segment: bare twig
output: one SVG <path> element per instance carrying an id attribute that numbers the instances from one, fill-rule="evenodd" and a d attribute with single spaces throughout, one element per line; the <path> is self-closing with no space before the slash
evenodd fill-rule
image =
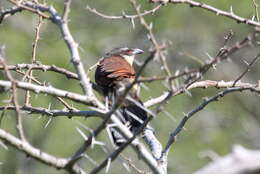
<path id="1" fill-rule="evenodd" d="M 20 7 L 15 6 L 8 9 L 2 10 L 0 12 L 0 24 L 1 24 L 3 20 L 9 16 L 16 14 L 17 12 L 21 12 L 22 10 L 22 8 Z"/>
<path id="2" fill-rule="evenodd" d="M 123 12 L 123 14 L 122 15 L 116 16 L 107 15 L 97 11 L 95 8 L 92 8 L 88 6 L 87 5 L 86 9 L 95 14 L 103 18 L 110 19 L 128 19 L 132 20 L 139 17 L 140 16 L 145 16 L 151 14 L 153 15 L 157 10 L 159 10 L 162 5 L 160 4 L 158 5 L 154 8 L 150 10 L 146 10 L 146 11 L 138 15 L 128 15 Z"/>
<path id="3" fill-rule="evenodd" d="M 233 54 L 239 50 L 248 46 L 251 42 L 251 35 L 250 35 L 246 37 L 241 41 L 236 43 L 228 48 L 222 49 L 220 51 L 215 58 L 211 60 L 207 63 L 198 69 L 197 72 L 197 73 L 191 73 L 192 76 L 190 76 L 184 85 L 178 89 L 177 88 L 174 92 L 172 91 L 168 91 L 165 93 L 164 93 L 158 97 L 152 99 L 151 98 L 152 102 L 148 101 L 148 103 L 145 103 L 145 106 L 149 106 L 162 103 L 162 102 L 166 102 L 168 100 L 173 96 L 175 96 L 188 91 L 186 90 L 190 88 L 188 87 L 200 79 L 204 73 L 205 74 L 210 68 L 214 67 L 214 65 L 222 61 L 227 59 L 229 56 Z M 227 41 L 225 41 L 224 46 L 226 42 Z M 196 72 L 196 70 L 194 70 L 195 72 Z"/>
<path id="4" fill-rule="evenodd" d="M 12 90 L 12 99 L 11 99 L 13 104 L 15 108 L 16 118 L 16 129 L 18 133 L 18 134 L 22 141 L 27 142 L 24 132 L 22 121 L 22 118 L 20 113 L 18 100 L 17 93 L 17 84 L 15 80 L 13 78 L 11 74 L 6 67 L 6 65 L 3 58 L 2 58 L 0 54 L 0 64 L 4 65 L 5 73 L 7 77 L 10 82 L 10 86 Z"/>
<path id="5" fill-rule="evenodd" d="M 206 81 L 201 81 L 195 82 L 186 89 L 187 90 L 189 90 L 199 88 L 203 88 L 208 89 L 206 88 L 214 87 L 219 89 L 220 88 L 229 88 L 234 87 L 247 88 L 251 88 L 255 90 L 259 90 L 260 88 L 259 84 L 255 84 L 239 82 L 239 80 L 233 87 L 234 81 L 226 81 L 228 82 L 223 81 L 219 81 L 205 80 Z M 159 103 L 163 101 L 169 94 L 169 92 L 165 92 L 164 94 L 156 98 L 153 98 L 145 102 L 144 104 L 146 107 L 150 107 Z M 184 92 L 178 92 L 171 95 L 175 96 L 180 94 Z"/>
<path id="6" fill-rule="evenodd" d="M 139 7 L 136 1 L 137 0 L 129 0 L 132 5 L 134 8 L 139 18 L 141 26 L 142 25 L 147 30 L 148 34 L 148 38 L 151 42 L 153 44 L 154 48 L 159 55 L 161 62 L 163 66 L 164 70 L 168 76 L 171 76 L 171 72 L 166 61 L 166 58 L 164 52 L 164 45 L 159 44 L 154 35 L 152 29 L 152 23 L 150 24 L 148 24 L 144 18 L 141 14 L 142 14 L 140 10 L 140 5 Z"/>
<path id="7" fill-rule="evenodd" d="M 36 14 L 43 17 L 45 19 L 50 19 L 50 17 L 39 10 L 38 11 L 38 7 L 37 6 L 31 7 L 33 6 L 28 6 L 28 4 L 35 5 L 36 5 L 36 4 L 29 2 L 20 1 L 14 0 L 7 0 L 10 2 L 14 4 L 18 7 L 22 8 L 22 10 L 26 10 Z M 44 7 L 43 5 L 42 7 Z"/>
<path id="8" fill-rule="evenodd" d="M 237 82 L 243 78 L 244 75 L 245 77 L 245 74 L 249 72 L 251 67 L 255 64 L 260 57 L 260 53 L 256 56 L 255 56 L 253 60 L 248 64 L 247 63 L 247 67 L 245 71 L 241 73 L 235 81 L 234 80 L 233 86 L 235 86 Z"/>
<path id="9" fill-rule="evenodd" d="M 255 12 L 255 14 L 257 22 L 260 22 L 259 19 L 258 6 L 258 5 L 255 0 L 252 0 Z"/>
<path id="10" fill-rule="evenodd" d="M 171 146 L 175 141 L 177 135 L 181 132 L 183 128 L 186 123 L 193 115 L 202 110 L 209 104 L 212 102 L 217 101 L 221 98 L 230 93 L 237 92 L 245 91 L 246 90 L 260 94 L 260 88 L 255 88 L 247 87 L 243 88 L 239 87 L 235 87 L 235 88 L 226 89 L 226 90 L 220 92 L 212 97 L 208 98 L 197 107 L 185 115 L 177 127 L 170 135 L 170 137 L 163 151 L 162 159 L 167 154 Z"/>
<path id="11" fill-rule="evenodd" d="M 247 19 L 239 16 L 235 14 L 231 9 L 230 12 L 224 11 L 216 8 L 212 6 L 208 5 L 204 3 L 191 0 L 150 0 L 150 2 L 156 3 L 160 3 L 167 4 L 165 3 L 180 4 L 186 4 L 191 6 L 189 7 L 196 7 L 201 8 L 210 12 L 212 12 L 219 16 L 224 16 L 231 19 L 236 21 L 238 23 L 243 23 L 248 25 L 257 26 L 255 27 L 260 27 L 260 23 L 252 20 L 251 19 Z"/>
<path id="12" fill-rule="evenodd" d="M 72 79 L 79 80 L 77 74 L 70 71 L 66 69 L 59 67 L 58 67 L 55 65 L 47 65 L 39 64 L 37 61 L 37 64 L 21 64 L 11 65 L 7 65 L 7 69 L 10 70 L 12 70 L 17 72 L 20 74 L 25 75 L 25 73 L 20 70 L 23 69 L 40 70 L 42 70 L 43 72 L 50 71 L 65 75 L 68 79 Z M 101 93 L 101 90 L 95 83 L 91 82 L 91 83 L 93 87 L 96 91 Z M 33 77 L 27 76 L 27 78 L 31 78 L 35 83 L 42 85 L 40 82 Z M 0 65 L 0 70 L 3 70 L 4 68 L 4 67 Z"/>
<path id="13" fill-rule="evenodd" d="M 40 30 L 42 23 L 42 18 L 43 17 L 39 16 L 39 20 L 38 24 L 35 29 L 36 31 L 34 40 L 33 44 L 32 55 L 32 64 L 35 64 L 36 62 L 36 51 L 38 42 L 40 38 L 39 33 L 40 35 Z M 30 92 L 28 91 L 26 91 L 25 100 L 25 105 L 29 105 L 30 101 Z M 25 75 L 24 77 L 26 78 L 27 74 L 31 77 L 33 76 L 33 70 L 29 69 L 28 70 Z M 28 81 L 28 83 L 31 83 L 31 78 L 29 78 Z"/>
<path id="14" fill-rule="evenodd" d="M 239 82 L 236 83 L 234 87 L 233 85 L 234 81 L 226 81 L 228 82 L 222 81 L 218 81 L 207 80 L 203 81 L 199 81 L 194 83 L 187 88 L 189 90 L 196 88 L 205 88 L 205 89 L 210 87 L 214 87 L 219 89 L 220 88 L 229 88 L 233 87 L 246 88 L 252 88 L 254 90 L 259 90 L 260 88 L 259 84 L 255 84 Z"/>
<path id="15" fill-rule="evenodd" d="M 50 166 L 52 166 L 58 169 L 63 169 L 68 171 L 74 174 L 85 174 L 85 173 L 80 167 L 76 165 L 70 168 L 65 168 L 66 165 L 68 161 L 66 158 L 59 158 L 55 156 L 53 156 L 42 151 L 41 150 L 34 147 L 27 142 L 22 141 L 9 133 L 2 129 L 0 129 L 0 139 L 17 149 L 25 153 L 29 156 L 41 162 Z"/>
<path id="16" fill-rule="evenodd" d="M 51 65 L 35 64 L 17 64 L 15 65 L 7 65 L 7 69 L 10 70 L 15 70 L 13 71 L 24 69 L 38 70 L 47 71 L 52 71 L 57 73 L 64 74 L 67 78 L 71 79 L 75 79 L 78 80 L 78 76 L 77 74 L 60 67 L 58 67 L 55 65 Z M 2 70 L 5 68 L 2 66 L 0 66 L 0 70 Z"/>
<path id="17" fill-rule="evenodd" d="M 127 158 L 121 154 L 121 155 L 124 159 L 125 160 L 127 161 L 128 165 L 132 167 L 134 169 L 135 169 L 136 172 L 140 174 L 152 174 L 146 171 L 143 171 L 138 168 L 134 165 L 132 160 Z"/>
<path id="18" fill-rule="evenodd" d="M 88 111 L 70 110 L 56 110 L 58 109 L 53 110 L 46 108 L 40 107 L 24 106 L 20 106 L 19 110 L 22 112 L 23 111 L 27 113 L 28 114 L 38 114 L 51 117 L 60 117 L 65 116 L 70 118 L 73 117 L 82 117 L 86 118 L 91 117 L 97 117 L 104 118 L 104 113 L 103 113 L 96 111 Z M 7 106 L 0 106 L 0 110 L 4 111 L 5 110 L 15 110 L 15 107 L 11 105 L 9 107 L 9 105 Z"/>
<path id="19" fill-rule="evenodd" d="M 17 80 L 16 84 L 17 88 L 22 88 L 20 89 L 28 90 L 32 91 L 36 93 L 44 93 L 55 96 L 66 98 L 74 101 L 92 106 L 96 106 L 96 102 L 91 98 L 76 93 L 70 92 L 52 87 L 53 86 L 41 86 L 24 82 L 18 82 Z M 11 82 L 9 81 L 0 80 L 0 86 L 8 88 L 12 87 L 11 86 Z"/>
<path id="20" fill-rule="evenodd" d="M 16 148 L 24 152 L 34 158 L 44 163 L 57 168 L 63 168 L 67 162 L 68 161 L 64 158 L 60 158 L 60 159 L 45 153 L 40 150 L 33 147 L 28 143 L 23 141 L 22 141 L 9 133 L 2 129 L 0 129 L 0 139 L 7 142 L 7 143 Z"/>
<path id="21" fill-rule="evenodd" d="M 168 76 L 161 76 L 145 77 L 140 77 L 137 82 L 140 83 L 149 82 L 147 83 L 156 81 L 169 80 L 174 80 L 181 77 L 191 74 L 199 72 L 199 70 L 197 69 L 193 69 L 186 71 L 186 70 L 176 75 Z"/>
<path id="22" fill-rule="evenodd" d="M 68 18 L 70 10 L 71 2 L 71 0 L 65 0 L 64 5 L 64 11 L 62 19 L 64 22 L 68 23 Z"/>

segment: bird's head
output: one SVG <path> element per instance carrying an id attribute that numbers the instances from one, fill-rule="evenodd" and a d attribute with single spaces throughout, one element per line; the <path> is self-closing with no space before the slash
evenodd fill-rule
<path id="1" fill-rule="evenodd" d="M 142 54 L 144 51 L 140 49 L 136 48 L 129 48 L 125 47 L 121 47 L 119 48 L 115 48 L 105 55 L 108 56 L 119 56 L 123 57 L 127 62 L 128 60 L 128 63 L 132 65 L 135 57 L 135 55 L 140 54 Z"/>

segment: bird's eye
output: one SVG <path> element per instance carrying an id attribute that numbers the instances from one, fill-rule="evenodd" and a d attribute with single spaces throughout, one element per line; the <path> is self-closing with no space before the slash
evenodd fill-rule
<path id="1" fill-rule="evenodd" d="M 132 53 L 132 50 L 127 50 L 125 53 L 129 55 L 133 54 Z"/>

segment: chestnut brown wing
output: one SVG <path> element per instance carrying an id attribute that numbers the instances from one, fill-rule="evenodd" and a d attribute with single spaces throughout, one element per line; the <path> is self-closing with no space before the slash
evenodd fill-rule
<path id="1" fill-rule="evenodd" d="M 111 56 L 113 57 L 108 57 L 101 60 L 96 70 L 95 79 L 97 84 L 102 86 L 105 87 L 112 87 L 118 81 L 120 81 L 126 78 L 134 78 L 135 76 L 135 72 L 133 67 L 123 58 L 119 56 Z"/>

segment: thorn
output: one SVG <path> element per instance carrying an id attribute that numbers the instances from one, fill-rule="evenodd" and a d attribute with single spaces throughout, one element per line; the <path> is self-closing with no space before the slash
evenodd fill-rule
<path id="1" fill-rule="evenodd" d="M 92 136 L 91 147 L 91 149 L 93 149 L 95 144 L 94 145 L 95 138 L 96 137 Z"/>
<path id="2" fill-rule="evenodd" d="M 122 163 L 122 164 L 124 168 L 125 168 L 127 172 L 131 173 L 131 171 L 129 165 L 125 162 Z"/>
<path id="3" fill-rule="evenodd" d="M 203 97 L 203 101 L 205 102 L 210 98 L 207 97 Z"/>
<path id="4" fill-rule="evenodd" d="M 105 146 L 105 143 L 100 141 L 94 140 L 94 144 L 96 145 Z"/>
<path id="5" fill-rule="evenodd" d="M 125 18 L 126 14 L 124 10 L 123 11 L 122 9 L 122 14 Z"/>
<path id="6" fill-rule="evenodd" d="M 152 21 L 149 25 L 149 29 L 152 30 L 153 26 L 153 25 Z"/>
<path id="7" fill-rule="evenodd" d="M 251 19 L 253 22 L 255 20 L 255 16 L 253 15 Z"/>
<path id="8" fill-rule="evenodd" d="M 175 71 L 175 76 L 178 76 L 180 72 L 179 68 L 178 70 Z"/>
<path id="9" fill-rule="evenodd" d="M 165 110 L 163 110 L 163 113 L 167 116 L 173 121 L 176 122 L 177 121 L 175 117 L 169 112 Z"/>
<path id="10" fill-rule="evenodd" d="M 234 7 L 230 6 L 230 11 L 231 15 L 234 15 L 233 8 Z"/>
<path id="11" fill-rule="evenodd" d="M 150 91 L 150 89 L 146 84 L 142 83 L 139 85 L 147 91 Z"/>
<path id="12" fill-rule="evenodd" d="M 76 129 L 83 138 L 86 142 L 88 139 L 88 137 L 78 128 L 76 128 Z"/>
<path id="13" fill-rule="evenodd" d="M 129 19 L 131 20 L 131 23 L 134 30 L 135 28 L 135 23 L 134 18 Z"/>
<path id="14" fill-rule="evenodd" d="M 213 60 L 214 59 L 208 52 L 204 53 L 207 55 L 209 60 Z"/>
<path id="15" fill-rule="evenodd" d="M 245 60 L 243 60 L 244 63 L 248 66 L 249 66 L 249 63 Z"/>
<path id="16" fill-rule="evenodd" d="M 52 121 L 52 117 L 51 116 L 44 127 L 45 128 L 47 128 L 51 121 Z"/>
<path id="17" fill-rule="evenodd" d="M 106 146 L 101 146 L 101 148 L 105 154 L 108 154 L 108 150 L 104 147 Z"/>
<path id="18" fill-rule="evenodd" d="M 84 157 L 90 161 L 93 165 L 98 166 L 98 163 L 93 159 L 85 153 L 84 152 L 83 157 Z"/>
<path id="19" fill-rule="evenodd" d="M 192 97 L 192 94 L 185 88 L 184 87 L 184 91 L 188 96 Z"/>
<path id="20" fill-rule="evenodd" d="M 51 108 L 52 103 L 49 103 L 48 108 L 49 111 Z"/>
<path id="21" fill-rule="evenodd" d="M 135 8 L 138 10 L 142 9 L 141 8 L 141 4 L 140 4 Z"/>
<path id="22" fill-rule="evenodd" d="M 86 130 L 92 133 L 94 131 L 92 129 L 83 124 L 77 120 L 75 120 L 78 125 L 79 125 Z"/>
<path id="23" fill-rule="evenodd" d="M 150 34 L 147 34 L 148 41 L 149 40 L 151 40 L 151 38 Z"/>
<path id="24" fill-rule="evenodd" d="M 1 146 L 6 150 L 8 150 L 8 148 L 0 139 L 0 146 Z"/>
<path id="25" fill-rule="evenodd" d="M 111 158 L 108 158 L 108 160 L 105 173 L 109 173 L 108 172 L 110 168 L 111 162 Z"/>
<path id="26" fill-rule="evenodd" d="M 0 48 L 0 58 L 4 59 L 5 57 L 5 50 L 6 46 L 4 45 L 3 44 Z"/>
<path id="27" fill-rule="evenodd" d="M 215 71 L 217 68 L 216 69 L 217 65 L 217 64 L 212 64 L 212 67 Z"/>

